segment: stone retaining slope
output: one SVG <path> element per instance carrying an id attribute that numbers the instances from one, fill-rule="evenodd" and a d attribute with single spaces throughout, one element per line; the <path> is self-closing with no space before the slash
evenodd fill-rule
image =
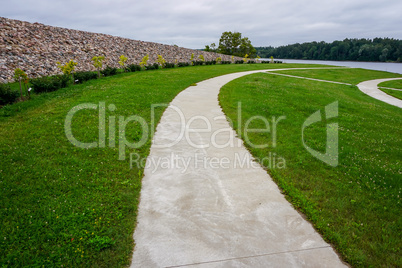
<path id="1" fill-rule="evenodd" d="M 60 73 L 56 62 L 60 62 L 64 63 L 72 59 L 78 62 L 77 71 L 90 70 L 94 70 L 91 61 L 93 56 L 105 55 L 106 59 L 106 64 L 110 66 L 119 67 L 118 63 L 120 55 L 125 55 L 128 59 L 128 64 L 134 63 L 138 64 L 145 55 L 149 54 L 149 59 L 148 63 L 155 63 L 158 54 L 163 56 L 169 62 L 189 62 L 192 53 L 197 57 L 202 54 L 206 60 L 213 60 L 220 56 L 224 60 L 231 60 L 231 56 L 210 52 L 199 51 L 180 47 L 150 42 L 146 42 L 103 34 L 68 29 L 64 28 L 49 26 L 37 23 L 32 23 L 0 17 L 0 82 L 5 82 L 12 81 L 13 72 L 17 68 L 21 68 L 31 77 L 36 77 Z"/>

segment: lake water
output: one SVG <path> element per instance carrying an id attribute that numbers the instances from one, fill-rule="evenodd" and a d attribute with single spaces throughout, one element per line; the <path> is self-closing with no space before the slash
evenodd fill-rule
<path id="1" fill-rule="evenodd" d="M 306 60 L 284 59 L 273 59 L 275 60 L 279 60 L 284 62 L 285 63 L 292 63 L 315 64 L 319 64 L 339 66 L 343 66 L 357 68 L 361 68 L 374 70 L 385 71 L 389 72 L 394 73 L 402 74 L 402 63 L 397 63 L 375 62 L 369 62 L 347 61 L 332 61 L 310 60 Z M 262 59 L 261 57 L 261 60 L 271 60 L 269 59 Z"/>

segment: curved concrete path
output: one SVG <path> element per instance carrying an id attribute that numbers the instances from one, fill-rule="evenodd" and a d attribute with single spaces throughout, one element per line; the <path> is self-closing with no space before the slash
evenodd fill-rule
<path id="1" fill-rule="evenodd" d="M 179 94 L 165 111 L 156 131 L 142 182 L 141 198 L 137 225 L 134 236 L 136 244 L 131 267 L 344 267 L 338 256 L 314 229 L 287 201 L 264 169 L 256 163 L 230 126 L 218 103 L 218 92 L 223 85 L 234 79 L 263 70 L 230 74 L 210 79 L 188 88 Z"/>
<path id="2" fill-rule="evenodd" d="M 402 79 L 402 77 L 400 78 L 376 79 L 374 80 L 365 81 L 357 85 L 358 88 L 364 93 L 374 98 L 392 105 L 402 108 L 402 101 L 385 93 L 378 88 L 378 84 L 388 81 Z"/>

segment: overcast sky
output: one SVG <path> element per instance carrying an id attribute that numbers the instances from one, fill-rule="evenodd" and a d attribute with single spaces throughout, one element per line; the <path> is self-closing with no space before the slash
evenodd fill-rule
<path id="1" fill-rule="evenodd" d="M 325 41 L 330 42 L 347 38 L 363 38 L 386 37 L 402 39 L 402 0 L 200 0 L 196 1 L 184 0 L 113 0 L 0 0 L 0 16 L 8 18 L 41 23 L 49 25 L 114 35 L 138 40 L 149 41 L 191 48 L 203 48 L 208 44 L 214 43 L 218 45 L 221 34 L 225 31 L 237 31 L 249 38 L 254 46 L 276 46 L 313 41 Z"/>

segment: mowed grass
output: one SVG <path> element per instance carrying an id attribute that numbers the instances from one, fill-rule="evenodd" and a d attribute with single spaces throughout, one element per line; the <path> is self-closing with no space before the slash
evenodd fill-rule
<path id="1" fill-rule="evenodd" d="M 401 233 L 402 219 L 401 215 L 402 131 L 402 114 L 401 109 L 374 99 L 360 92 L 356 86 L 341 85 L 286 77 L 270 74 L 254 74 L 233 81 L 223 87 L 219 96 L 220 103 L 225 113 L 233 122 L 234 127 L 238 132 L 239 126 L 237 111 L 238 102 L 241 102 L 242 112 L 241 130 L 245 130 L 246 121 L 253 116 L 263 116 L 271 123 L 273 117 L 287 116 L 278 123 L 276 133 L 277 137 L 276 146 L 273 146 L 273 133 L 247 133 L 252 144 L 244 143 L 257 159 L 271 156 L 276 158 L 277 163 L 282 157 L 286 162 L 286 168 L 264 161 L 267 171 L 278 184 L 292 204 L 303 212 L 325 239 L 333 244 L 344 260 L 356 267 L 401 267 Z M 306 119 L 320 109 L 323 120 L 305 128 L 304 135 L 306 146 L 325 154 L 326 142 L 326 125 L 330 123 L 339 123 L 339 166 L 332 167 L 315 158 L 307 151 L 302 142 L 302 126 Z M 362 81 L 379 78 L 396 77 L 395 74 L 358 69 L 337 70 L 294 70 L 281 72 L 288 74 L 356 84 Z M 339 105 L 339 117 L 325 120 L 325 106 L 336 101 Z M 247 127 L 262 129 L 266 128 L 262 120 L 255 120 Z M 269 144 L 267 148 L 256 148 L 252 145 Z M 245 139 L 244 131 L 238 135 Z"/>
<path id="2" fill-rule="evenodd" d="M 386 72 L 370 70 L 358 68 L 348 68 L 336 67 L 333 69 L 309 70 L 275 71 L 275 73 L 291 74 L 291 75 L 303 77 L 319 79 L 331 81 L 341 82 L 356 85 L 364 81 L 383 78 L 387 78 L 402 77 L 402 75 Z"/>
<path id="3" fill-rule="evenodd" d="M 192 84 L 209 78 L 227 73 L 259 69 L 284 67 L 284 65 L 253 64 L 255 65 L 225 65 L 190 67 L 122 74 L 73 86 L 50 93 L 34 95 L 31 100 L 6 106 L 0 109 L 0 267 L 124 267 L 130 263 L 134 242 L 132 237 L 135 226 L 143 168 L 135 165 L 131 168 L 129 161 L 130 153 L 136 153 L 142 160 L 147 157 L 152 139 L 149 135 L 144 145 L 136 149 L 126 147 L 124 161 L 119 161 L 119 135 L 124 135 L 129 142 L 138 142 L 143 136 L 140 125 L 134 122 L 128 123 L 125 129 L 119 127 L 120 117 L 124 120 L 133 115 L 141 116 L 147 124 L 147 129 L 151 131 L 151 104 L 168 103 L 181 91 Z M 66 137 L 64 126 L 67 114 L 74 107 L 85 103 L 96 105 L 97 109 L 85 109 L 76 113 L 72 122 L 72 133 L 77 140 L 88 143 L 99 142 L 99 105 L 105 102 L 105 146 L 101 148 L 82 149 L 74 146 Z M 155 109 L 155 124 L 160 120 L 164 107 Z M 114 146 L 109 146 L 110 131 L 115 135 Z M 115 105 L 115 111 L 109 109 L 111 104 Z M 287 64 L 286 67 L 297 67 L 301 66 Z M 115 120 L 115 127 L 108 125 Z"/>
<path id="4" fill-rule="evenodd" d="M 384 82 L 379 84 L 378 86 L 381 87 L 387 87 L 385 88 L 380 88 L 382 91 L 390 95 L 402 100 L 402 91 L 395 90 L 389 89 L 387 88 L 393 88 L 402 90 L 402 79 L 400 80 L 396 80 Z"/>
<path id="5" fill-rule="evenodd" d="M 378 86 L 381 87 L 386 87 L 391 88 L 402 89 L 402 79 L 400 80 L 394 80 L 380 83 Z"/>

